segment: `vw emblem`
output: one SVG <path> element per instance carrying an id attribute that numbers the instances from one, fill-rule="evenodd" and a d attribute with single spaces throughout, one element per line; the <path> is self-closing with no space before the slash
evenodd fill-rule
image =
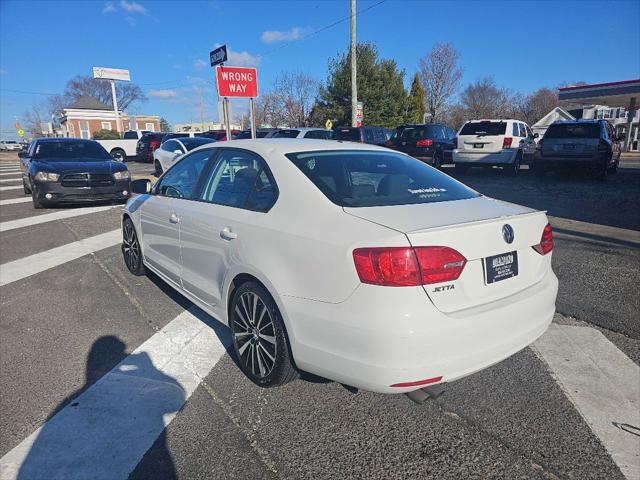
<path id="1" fill-rule="evenodd" d="M 514 233 L 513 229 L 509 224 L 505 224 L 502 228 L 502 234 L 504 239 L 506 243 L 510 244 L 513 242 L 514 238 Z"/>

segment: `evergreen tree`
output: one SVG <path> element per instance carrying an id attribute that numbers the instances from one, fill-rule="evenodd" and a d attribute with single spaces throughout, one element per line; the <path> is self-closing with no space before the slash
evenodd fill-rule
<path id="1" fill-rule="evenodd" d="M 420 82 L 419 75 L 416 73 L 414 77 L 409 95 L 407 101 L 407 108 L 406 123 L 421 123 L 424 121 L 425 107 L 425 92 Z"/>

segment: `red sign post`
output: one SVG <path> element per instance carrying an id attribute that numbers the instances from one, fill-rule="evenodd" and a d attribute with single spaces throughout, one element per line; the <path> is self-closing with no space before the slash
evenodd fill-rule
<path id="1" fill-rule="evenodd" d="M 233 97 L 254 98 L 258 96 L 257 73 L 256 68 L 216 66 L 217 89 L 219 97 Z"/>

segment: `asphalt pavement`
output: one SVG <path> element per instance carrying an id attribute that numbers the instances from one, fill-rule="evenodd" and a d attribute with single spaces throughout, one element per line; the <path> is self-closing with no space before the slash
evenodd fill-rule
<path id="1" fill-rule="evenodd" d="M 243 376 L 230 353 L 227 329 L 154 277 L 130 276 L 113 241 L 95 242 L 95 238 L 119 229 L 119 207 L 54 215 L 76 208 L 35 210 L 19 189 L 0 190 L 0 275 L 22 269 L 25 277 L 0 285 L 0 478 L 103 478 L 164 479 L 219 478 L 248 479 L 389 478 L 454 479 L 623 479 L 640 478 L 640 454 L 628 456 L 638 447 L 637 420 L 625 411 L 638 406 L 638 395 L 611 391 L 607 401 L 620 407 L 615 419 L 583 406 L 598 406 L 592 384 L 582 382 L 581 371 L 616 371 L 635 376 L 640 362 L 640 331 L 638 317 L 639 230 L 640 168 L 630 164 L 604 184 L 587 179 L 555 176 L 538 181 L 525 170 L 515 179 L 497 172 L 473 171 L 458 178 L 486 195 L 546 210 L 556 231 L 553 264 L 561 283 L 554 328 L 596 338 L 599 349 L 580 346 L 571 357 L 568 350 L 553 353 L 553 341 L 524 350 L 487 370 L 448 385 L 445 395 L 417 406 L 405 396 L 373 394 L 307 375 L 281 388 L 260 389 Z M 16 155 L 0 154 L 0 171 L 15 173 Z M 150 164 L 128 163 L 134 177 L 150 176 L 153 170 Z M 2 175 L 2 186 L 20 185 L 19 175 Z M 590 352 L 589 366 L 580 364 L 580 349 Z M 70 245 L 84 245 L 81 256 L 70 255 Z M 565 388 L 574 381 L 581 385 L 579 395 Z M 558 359 L 576 368 L 559 370 Z"/>

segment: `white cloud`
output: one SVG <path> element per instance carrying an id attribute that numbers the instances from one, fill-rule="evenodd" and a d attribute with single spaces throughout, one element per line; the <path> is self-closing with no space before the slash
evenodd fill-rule
<path id="1" fill-rule="evenodd" d="M 286 41 L 293 41 L 298 40 L 307 33 L 310 29 L 298 27 L 294 27 L 289 30 L 285 31 L 271 30 L 263 32 L 261 37 L 263 42 L 268 44 L 281 42 Z"/>
<path id="2" fill-rule="evenodd" d="M 228 52 L 228 64 L 231 66 L 236 66 L 255 67 L 260 65 L 262 59 L 259 55 L 255 56 L 245 51 L 237 52 L 230 50 Z"/>
<path id="3" fill-rule="evenodd" d="M 119 3 L 120 8 L 130 13 L 134 13 L 147 14 L 147 9 L 143 5 L 138 3 L 134 1 L 129 2 L 126 0 L 121 0 Z"/>
<path id="4" fill-rule="evenodd" d="M 200 70 L 207 66 L 209 64 L 201 59 L 196 60 L 193 65 L 197 70 Z"/>
<path id="5" fill-rule="evenodd" d="M 102 11 L 102 14 L 110 13 L 115 12 L 117 10 L 113 2 L 106 2 Z"/>
<path id="6" fill-rule="evenodd" d="M 174 90 L 169 89 L 165 90 L 152 90 L 148 92 L 148 96 L 156 98 L 163 100 L 175 99 L 178 95 L 176 91 Z"/>
<path id="7" fill-rule="evenodd" d="M 206 83 L 206 80 L 201 77 L 199 77 L 187 76 L 186 79 L 189 83 L 194 84 L 201 85 Z"/>

